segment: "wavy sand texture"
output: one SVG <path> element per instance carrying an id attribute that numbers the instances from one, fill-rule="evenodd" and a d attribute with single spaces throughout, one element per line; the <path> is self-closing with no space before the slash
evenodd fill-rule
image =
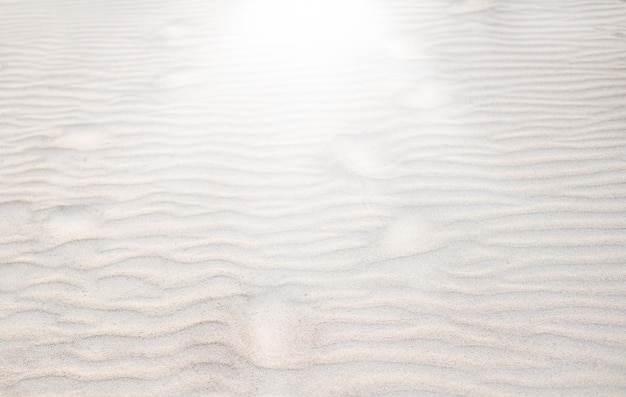
<path id="1" fill-rule="evenodd" d="M 265 44 L 240 16 L 252 0 L 96 0 L 0 1 L 0 396 L 236 396 L 269 397 L 318 396 L 626 396 L 626 3 L 616 0 L 392 0 L 367 3 L 380 29 L 361 31 L 362 41 L 318 40 L 326 26 L 307 37 L 300 23 L 292 24 L 294 36 L 275 31 Z M 352 11 L 332 22 L 337 29 Z"/>

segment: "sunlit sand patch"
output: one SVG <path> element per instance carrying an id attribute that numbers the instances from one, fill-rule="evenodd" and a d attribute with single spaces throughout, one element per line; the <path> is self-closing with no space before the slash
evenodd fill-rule
<path id="1" fill-rule="evenodd" d="M 393 59 L 406 61 L 407 60 L 416 60 L 424 58 L 427 51 L 428 41 L 423 39 L 422 40 L 413 38 L 406 35 L 391 35 L 387 37 L 385 47 L 388 53 Z"/>
<path id="2" fill-rule="evenodd" d="M 353 49 L 357 47 L 362 49 L 372 44 L 371 40 L 377 40 L 382 31 L 381 20 L 372 1 L 340 0 L 322 0 L 314 2 L 302 0 L 249 0 L 241 3 L 239 7 L 234 13 L 234 22 L 233 29 L 242 45 L 279 49 L 288 52 L 297 53 L 314 51 L 317 55 L 330 50 Z"/>
<path id="3" fill-rule="evenodd" d="M 361 2 L 353 0 L 324 0 L 312 2 L 303 0 L 244 0 L 232 8 L 228 21 L 223 29 L 223 34 L 227 37 L 233 51 L 239 53 L 241 65 L 237 65 L 238 74 L 232 78 L 247 80 L 254 84 L 282 86 L 286 82 L 303 90 L 318 90 L 321 85 L 328 89 L 329 94 L 338 93 L 338 84 L 330 76 L 345 73 L 347 78 L 351 69 L 357 70 L 372 60 L 367 58 L 381 52 L 384 47 L 386 31 L 385 21 L 377 10 L 378 4 L 371 0 Z M 258 72 L 258 80 L 253 80 Z"/>

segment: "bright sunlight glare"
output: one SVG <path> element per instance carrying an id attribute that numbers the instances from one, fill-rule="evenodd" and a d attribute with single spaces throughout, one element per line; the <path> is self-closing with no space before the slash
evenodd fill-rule
<path id="1" fill-rule="evenodd" d="M 249 0 L 243 2 L 237 12 L 234 28 L 242 46 L 294 54 L 305 53 L 333 52 L 340 50 L 356 50 L 369 46 L 380 37 L 382 29 L 380 19 L 371 3 L 367 0 Z"/>

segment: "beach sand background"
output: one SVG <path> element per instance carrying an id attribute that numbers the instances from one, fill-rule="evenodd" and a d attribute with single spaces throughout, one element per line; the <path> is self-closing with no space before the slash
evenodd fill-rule
<path id="1" fill-rule="evenodd" d="M 266 1 L 60 0 L 0 0 L 0 396 L 250 396 L 254 397 L 341 396 L 626 396 L 626 2 L 615 0 L 424 0 L 348 1 L 319 3 Z"/>

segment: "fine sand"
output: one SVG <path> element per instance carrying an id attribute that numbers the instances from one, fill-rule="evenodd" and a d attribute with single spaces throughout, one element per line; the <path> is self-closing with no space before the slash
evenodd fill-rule
<path id="1" fill-rule="evenodd" d="M 213 396 L 286 397 L 385 396 L 626 396 L 626 2 L 617 0 L 336 0 L 310 4 L 272 0 L 0 0 L 0 396 Z"/>

